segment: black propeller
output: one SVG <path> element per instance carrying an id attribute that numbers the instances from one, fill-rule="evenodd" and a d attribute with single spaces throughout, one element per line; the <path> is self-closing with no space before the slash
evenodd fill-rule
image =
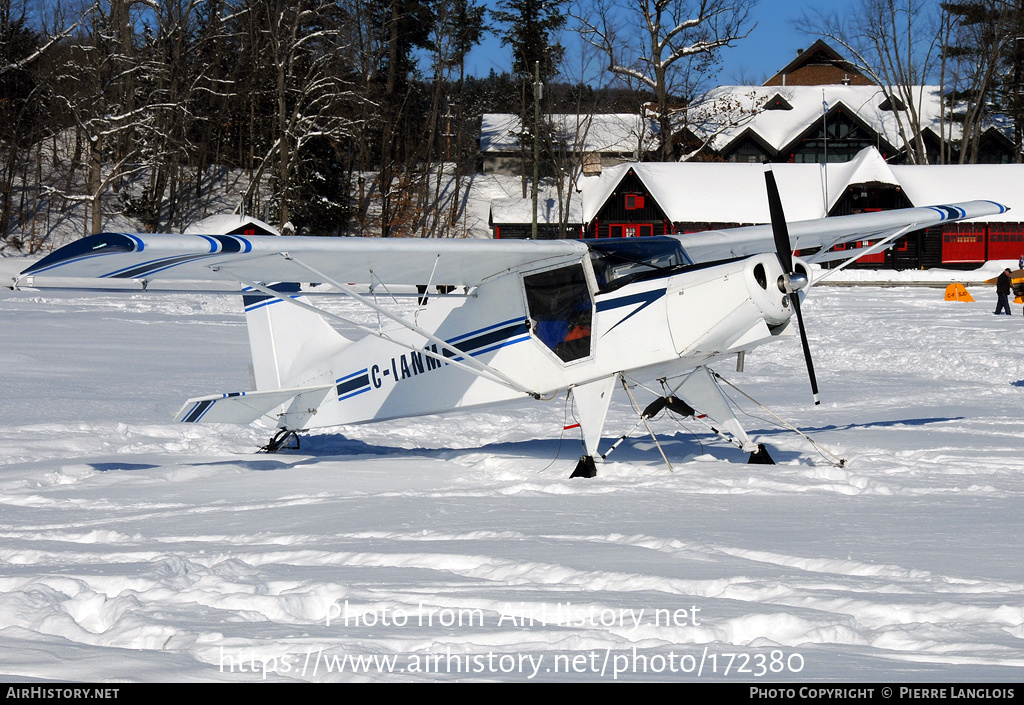
<path id="1" fill-rule="evenodd" d="M 797 319 L 806 364 L 815 406 L 820 404 L 819 394 L 810 351 L 801 312 L 798 291 L 807 285 L 807 275 L 795 271 L 789 234 L 780 196 L 774 175 L 769 164 L 766 162 L 765 176 L 773 234 L 778 257 L 785 273 L 779 283 L 780 289 L 788 295 Z"/>

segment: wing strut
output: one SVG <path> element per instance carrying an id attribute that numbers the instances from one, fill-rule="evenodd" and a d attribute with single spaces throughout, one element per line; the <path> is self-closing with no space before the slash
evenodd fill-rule
<path id="1" fill-rule="evenodd" d="M 289 256 L 289 260 L 313 273 L 324 281 L 338 288 L 362 303 L 379 312 L 403 326 L 422 335 L 431 341 L 454 353 L 454 356 L 448 356 L 398 340 L 389 337 L 369 327 L 284 295 L 260 283 L 249 281 L 220 264 L 209 267 L 214 272 L 225 272 L 233 279 L 275 298 L 354 327 L 364 332 L 464 370 L 483 378 L 536 398 L 540 395 L 520 385 L 503 373 L 479 361 L 448 343 L 365 298 L 346 285 L 339 284 Z"/>
<path id="2" fill-rule="evenodd" d="M 837 267 L 827 270 L 820 276 L 815 277 L 811 282 L 809 286 L 813 286 L 827 278 L 833 274 L 845 268 L 859 259 L 869 254 L 872 254 L 884 249 L 891 242 L 905 234 L 915 226 L 906 226 L 876 243 L 876 244 L 864 249 L 855 256 L 844 261 Z"/>

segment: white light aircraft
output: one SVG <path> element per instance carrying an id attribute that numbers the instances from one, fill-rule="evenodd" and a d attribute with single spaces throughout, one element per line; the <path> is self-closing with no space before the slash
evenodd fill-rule
<path id="1" fill-rule="evenodd" d="M 121 291 L 161 286 L 186 288 L 212 282 L 242 284 L 255 388 L 188 399 L 176 421 L 248 423 L 270 418 L 278 430 L 266 449 L 278 450 L 303 430 L 446 412 L 527 398 L 544 399 L 571 389 L 586 450 L 572 476 L 593 476 L 609 402 L 617 385 L 660 383 L 664 395 L 643 411 L 641 423 L 663 408 L 708 417 L 714 430 L 751 454 L 751 462 L 772 462 L 766 450 L 746 435 L 707 366 L 781 338 L 800 336 L 816 404 L 818 394 L 799 305 L 809 288 L 810 266 L 792 256 L 793 248 L 822 248 L 810 261 L 851 257 L 827 251 L 835 244 L 855 240 L 879 241 L 857 255 L 879 251 L 906 233 L 930 226 L 1006 211 L 1005 206 L 985 201 L 854 215 L 786 224 L 773 174 L 766 170 L 772 224 L 680 236 L 549 241 L 345 238 L 108 233 L 87 237 L 54 252 L 15 277 L 15 288 L 98 286 Z M 386 317 L 390 324 L 376 328 L 349 321 L 314 305 L 295 282 L 323 284 Z M 422 285 L 437 290 L 412 318 L 385 306 L 364 286 Z M 355 341 L 331 327 L 339 320 L 366 333 Z"/>

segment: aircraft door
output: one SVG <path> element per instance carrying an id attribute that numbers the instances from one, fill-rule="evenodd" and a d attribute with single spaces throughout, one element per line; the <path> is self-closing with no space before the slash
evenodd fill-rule
<path id="1" fill-rule="evenodd" d="M 565 363 L 576 361 L 590 356 L 592 345 L 591 329 L 593 316 L 593 301 L 582 263 L 525 276 L 523 278 L 532 334 Z"/>

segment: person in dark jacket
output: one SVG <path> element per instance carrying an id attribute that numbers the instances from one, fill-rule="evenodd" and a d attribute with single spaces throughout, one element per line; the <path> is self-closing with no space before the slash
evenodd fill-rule
<path id="1" fill-rule="evenodd" d="M 1012 284 L 1010 274 L 1011 269 L 1007 268 L 998 277 L 996 281 L 996 288 L 998 299 L 997 306 L 994 314 L 998 315 L 1003 310 L 1006 315 L 1011 315 L 1008 297 L 1012 288 Z"/>

